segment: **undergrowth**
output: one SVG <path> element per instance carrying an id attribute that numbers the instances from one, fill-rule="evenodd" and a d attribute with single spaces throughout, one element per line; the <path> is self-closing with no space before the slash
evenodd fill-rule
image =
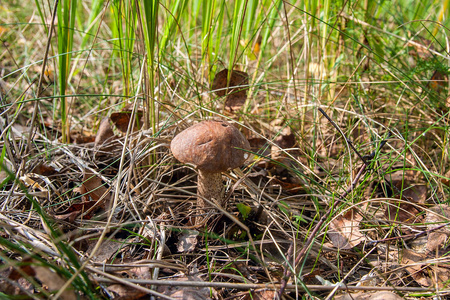
<path id="1" fill-rule="evenodd" d="M 331 299 L 346 289 L 352 292 L 365 285 L 366 293 L 379 286 L 405 297 L 444 297 L 448 293 L 447 248 L 450 169 L 449 160 L 449 2 L 399 1 L 197 1 L 61 0 L 57 4 L 39 0 L 21 2 L 11 1 L 0 5 L 0 128 L 1 132 L 0 263 L 1 296 L 13 298 L 111 298 L 115 296 L 137 299 L 148 295 L 170 300 L 180 295 L 216 299 L 269 299 L 281 296 L 285 299 Z M 223 173 L 227 204 L 198 225 L 196 167 L 179 163 L 170 153 L 170 142 L 175 135 L 199 121 L 208 119 L 227 120 L 249 140 L 251 158 L 243 167 Z M 225 94 L 212 87 L 222 69 L 242 71 L 245 98 L 241 91 L 225 86 L 233 80 L 231 72 L 224 72 Z"/>

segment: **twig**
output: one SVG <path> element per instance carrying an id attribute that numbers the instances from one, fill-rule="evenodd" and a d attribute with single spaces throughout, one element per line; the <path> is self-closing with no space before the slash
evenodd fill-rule
<path id="1" fill-rule="evenodd" d="M 344 138 L 349 145 L 352 149 L 363 162 L 367 165 L 368 163 L 364 157 L 357 151 L 353 144 L 351 140 L 347 138 L 341 130 L 333 120 L 327 115 L 323 109 L 319 107 L 318 109 L 324 116 L 336 129 Z"/>
<path id="2" fill-rule="evenodd" d="M 96 276 L 92 276 L 95 281 L 105 283 L 111 283 L 116 281 L 125 284 L 125 282 L 132 284 L 167 286 L 190 287 L 200 287 L 223 288 L 243 290 L 256 289 L 267 289 L 272 290 L 281 286 L 280 284 L 266 283 L 243 283 L 221 282 L 196 281 L 166 280 L 129 279 L 123 279 L 103 272 L 95 268 L 87 267 L 88 270 L 104 275 L 106 278 Z M 408 287 L 391 287 L 387 286 L 383 287 L 375 286 L 350 286 L 342 285 L 337 288 L 339 290 L 359 290 L 368 291 L 366 290 L 391 291 L 418 292 L 437 292 L 434 288 Z M 305 288 L 312 291 L 323 291 L 332 290 L 336 288 L 335 286 L 319 285 L 304 285 L 304 288 L 291 284 L 287 284 L 285 289 L 294 290 L 300 288 L 302 291 Z M 439 293 L 450 292 L 449 290 L 443 290 Z"/>
<path id="3" fill-rule="evenodd" d="M 418 233 L 404 235 L 378 240 L 368 241 L 367 244 L 369 245 L 392 241 L 401 239 L 405 241 L 408 240 L 415 239 L 421 236 L 432 232 L 440 229 L 449 225 L 450 225 L 450 222 L 447 222 L 447 223 L 439 225 L 437 227 L 422 231 Z"/>

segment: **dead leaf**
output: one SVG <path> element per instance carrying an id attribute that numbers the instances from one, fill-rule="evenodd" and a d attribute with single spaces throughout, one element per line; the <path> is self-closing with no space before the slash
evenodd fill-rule
<path id="1" fill-rule="evenodd" d="M 123 248 L 127 246 L 122 239 L 116 239 L 112 240 L 110 239 L 102 241 L 99 247 L 93 258 L 92 258 L 94 262 L 103 263 L 109 263 L 114 256 Z M 90 255 L 95 247 L 98 241 L 96 240 L 90 240 L 86 253 Z"/>
<path id="2" fill-rule="evenodd" d="M 56 292 L 60 290 L 65 284 L 66 280 L 60 277 L 57 273 L 53 272 L 50 268 L 41 266 L 33 266 L 36 273 L 35 277 L 44 285 L 46 286 L 50 292 Z M 74 292 L 74 290 L 69 287 L 64 290 L 60 296 L 60 299 L 67 300 L 76 300 L 77 298 Z"/>
<path id="3" fill-rule="evenodd" d="M 429 85 L 430 89 L 431 89 L 437 93 L 439 93 L 445 89 L 445 88 L 448 84 L 448 79 L 447 75 L 438 70 L 436 70 L 433 74 L 429 82 Z"/>
<path id="4" fill-rule="evenodd" d="M 72 143 L 78 144 L 82 144 L 93 143 L 95 140 L 95 136 L 94 136 L 87 132 L 83 132 L 83 131 L 81 132 L 70 132 L 70 140 L 74 142 Z"/>
<path id="5" fill-rule="evenodd" d="M 277 135 L 273 141 L 275 145 L 272 145 L 271 153 L 271 157 L 274 158 L 287 155 L 281 150 L 293 148 L 295 146 L 296 142 L 295 136 L 292 132 L 290 128 L 291 127 L 285 127 L 282 129 L 280 128 L 278 136 Z"/>
<path id="6" fill-rule="evenodd" d="M 117 128 L 119 130 L 124 133 L 126 133 L 130 124 L 132 113 L 133 108 L 132 105 L 127 105 L 126 107 L 121 110 L 123 111 L 112 113 L 110 117 L 110 118 L 114 124 Z M 139 109 L 136 112 L 135 118 L 134 131 L 138 130 L 142 127 L 143 123 L 143 111 Z"/>
<path id="7" fill-rule="evenodd" d="M 350 249 L 356 246 L 362 242 L 366 237 L 360 232 L 359 227 L 362 217 L 357 213 L 352 211 L 348 211 L 344 216 L 340 215 L 331 221 L 330 228 L 327 233 L 331 240 L 334 246 L 340 249 Z"/>
<path id="8" fill-rule="evenodd" d="M 412 185 L 407 188 L 403 190 L 402 195 L 406 200 L 419 204 L 425 204 L 425 202 L 427 198 L 427 185 L 423 184 L 415 184 L 417 185 Z"/>
<path id="9" fill-rule="evenodd" d="M 427 275 L 425 271 L 425 267 L 421 262 L 425 259 L 425 255 L 419 254 L 407 249 L 403 249 L 401 262 L 404 265 L 406 270 L 416 282 L 423 286 L 427 287 L 432 285 L 432 281 Z"/>
<path id="10" fill-rule="evenodd" d="M 431 41 L 427 39 L 420 37 L 419 36 L 419 40 L 416 42 L 408 42 L 407 45 L 414 48 L 414 50 L 409 50 L 409 54 L 413 56 L 416 56 L 422 59 L 427 59 L 433 57 L 433 55 L 430 51 L 430 50 L 434 50 L 434 48 Z"/>
<path id="11" fill-rule="evenodd" d="M 448 223 L 450 216 L 450 206 L 443 204 L 441 205 L 437 205 L 430 208 L 426 215 L 425 222 L 427 225 L 427 229 L 431 230 L 440 226 L 444 223 Z M 436 231 L 432 231 L 428 236 L 427 245 L 427 251 L 433 251 L 442 247 L 445 243 L 447 239 L 450 234 L 450 229 L 448 225 L 443 227 Z"/>
<path id="12" fill-rule="evenodd" d="M 183 231 L 179 238 L 179 240 L 177 244 L 177 250 L 182 253 L 190 252 L 194 251 L 196 246 L 198 242 L 198 238 L 199 232 L 197 231 L 189 230 L 185 230 L 187 231 Z"/>
<path id="13" fill-rule="evenodd" d="M 210 295 L 212 291 L 212 293 L 217 295 L 217 292 L 213 288 L 203 287 L 204 288 L 199 287 L 179 286 L 174 285 L 172 286 L 160 286 L 157 291 L 175 299 L 190 300 L 194 300 L 203 299 L 207 300 L 211 299 Z M 173 278 L 172 280 L 181 281 L 203 281 L 198 275 L 194 274 L 195 275 L 191 275 Z"/>
<path id="14" fill-rule="evenodd" d="M 420 223 L 423 218 L 419 214 L 419 210 L 414 205 L 407 203 L 402 202 L 400 203 L 396 203 L 392 202 L 391 204 L 386 207 L 385 215 L 387 219 L 391 221 L 409 224 L 413 224 Z M 409 231 L 404 233 L 410 233 Z"/>
<path id="15" fill-rule="evenodd" d="M 14 281 L 22 281 L 22 286 L 26 286 L 30 287 L 30 283 L 22 275 L 24 274 L 28 276 L 33 277 L 39 280 L 42 284 L 44 288 L 50 292 L 57 292 L 65 285 L 66 281 L 65 279 L 61 278 L 61 276 L 46 266 L 45 267 L 34 263 L 34 260 L 30 258 L 25 258 L 27 259 L 23 259 L 19 266 L 20 272 L 12 268 L 7 278 Z M 73 290 L 69 287 L 61 294 L 60 299 L 67 300 L 73 300 L 77 299 L 77 298 Z M 20 291 L 17 292 L 20 294 Z"/>
<path id="16" fill-rule="evenodd" d="M 108 190 L 99 177 L 93 173 L 89 171 L 85 171 L 84 173 L 82 186 L 80 190 L 82 194 L 84 194 L 85 197 L 89 197 L 96 201 L 100 200 L 103 196 Z M 103 201 L 109 200 L 109 196 L 103 197 Z"/>
<path id="17" fill-rule="evenodd" d="M 256 290 L 251 292 L 245 296 L 244 300 L 267 300 L 278 299 L 276 291 L 272 290 L 262 289 L 264 290 Z"/>
<path id="18" fill-rule="evenodd" d="M 333 298 L 336 300 L 399 300 L 403 299 L 403 298 L 391 292 L 385 291 L 381 291 L 379 292 L 374 293 L 364 292 L 354 293 L 341 295 L 337 295 L 337 296 Z"/>
<path id="19" fill-rule="evenodd" d="M 117 138 L 114 133 L 109 118 L 103 118 L 101 122 L 95 138 L 95 147 L 100 150 L 103 151 L 108 151 L 112 150 L 113 145 L 112 142 Z"/>
<path id="20" fill-rule="evenodd" d="M 35 166 L 31 172 L 37 174 L 48 177 L 49 176 L 54 175 L 58 173 L 59 172 L 52 167 L 44 163 L 40 163 L 36 166 Z"/>
<path id="21" fill-rule="evenodd" d="M 107 286 L 108 292 L 109 291 L 115 294 L 114 300 L 131 300 L 140 299 L 148 294 L 146 293 L 133 287 L 128 286 L 119 284 L 114 284 L 108 287 Z"/>
<path id="22" fill-rule="evenodd" d="M 88 214 L 84 214 L 84 219 L 88 219 L 89 220 L 94 212 L 94 210 L 91 210 L 94 206 L 98 204 L 97 200 L 94 200 L 90 201 L 86 201 L 79 203 L 75 203 L 71 205 L 68 209 L 61 214 L 56 215 L 54 216 L 56 219 L 63 220 L 70 222 L 74 222 L 77 216 L 90 210 L 92 211 Z M 98 209 L 103 207 L 102 205 L 98 205 Z"/>
<path id="23" fill-rule="evenodd" d="M 381 291 L 374 293 L 370 298 L 370 300 L 402 300 L 403 298 L 398 295 L 388 291 Z"/>
<path id="24" fill-rule="evenodd" d="M 248 77 L 249 77 L 247 73 L 242 71 L 234 70 L 231 71 L 229 84 L 227 86 L 228 78 L 228 74 L 230 73 L 228 69 L 224 69 L 216 74 L 213 81 L 212 85 L 212 89 L 217 95 L 221 97 L 226 96 L 225 104 L 224 106 L 226 111 L 232 112 L 240 109 L 244 104 L 247 98 L 248 83 L 249 83 Z"/>

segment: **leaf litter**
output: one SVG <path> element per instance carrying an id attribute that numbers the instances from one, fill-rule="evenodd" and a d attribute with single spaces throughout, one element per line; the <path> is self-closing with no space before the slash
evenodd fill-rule
<path id="1" fill-rule="evenodd" d="M 37 255 L 61 270 L 76 270 L 69 254 L 57 252 L 61 241 L 74 251 L 74 257 L 87 265 L 88 278 L 101 289 L 104 298 L 133 299 L 148 297 L 150 290 L 172 298 L 191 299 L 277 299 L 282 284 L 286 289 L 285 297 L 295 298 L 305 287 L 325 297 L 334 297 L 330 289 L 384 288 L 404 293 L 428 292 L 437 288 L 445 291 L 449 275 L 447 266 L 449 225 L 449 208 L 443 203 L 448 192 L 448 168 L 433 169 L 440 179 L 438 185 L 428 178 L 434 173 L 424 170 L 424 165 L 432 167 L 429 157 L 443 155 L 418 131 L 413 148 L 399 133 L 387 139 L 387 147 L 378 147 L 384 136 L 392 119 L 403 117 L 384 109 L 386 99 L 382 95 L 372 111 L 381 112 L 377 117 L 369 114 L 371 125 L 338 109 L 330 108 L 331 117 L 343 131 L 342 135 L 324 119 L 316 119 L 317 108 L 305 99 L 305 126 L 301 128 L 296 120 L 288 124 L 275 103 L 282 103 L 288 107 L 297 100 L 282 85 L 252 94 L 260 104 L 249 107 L 251 114 L 236 116 L 247 102 L 250 76 L 246 71 L 224 69 L 215 75 L 211 88 L 215 96 L 223 97 L 223 109 L 237 119 L 233 122 L 250 140 L 253 158 L 245 167 L 224 176 L 229 216 L 218 213 L 207 223 L 196 226 L 190 221 L 199 213 L 195 208 L 196 195 L 195 170 L 190 166 L 176 163 L 166 146 L 183 125 L 195 122 L 196 118 L 185 119 L 173 107 L 181 107 L 175 96 L 161 107 L 162 115 L 171 117 L 157 124 L 157 133 L 144 126 L 144 109 L 138 106 L 133 119 L 132 112 L 133 103 L 115 111 L 108 117 L 85 121 L 90 125 L 98 123 L 98 132 L 79 127 L 71 131 L 71 144 L 61 144 L 61 127 L 44 108 L 29 154 L 24 150 L 31 124 L 16 118 L 10 128 L 11 135 L 2 135 L 5 148 L 3 164 L 16 178 L 2 168 L 0 178 L 2 182 L 1 247 L 1 291 L 12 295 L 44 297 L 61 289 L 70 279 L 73 273 L 55 272 L 29 256 Z M 395 299 L 399 296 L 389 291 L 365 293 L 344 294 L 342 299 Z M 436 93 L 444 93 L 449 76 L 438 70 L 433 70 L 429 87 Z M 349 141 L 374 164 L 359 179 L 357 173 L 363 163 L 349 148 Z M 435 48 L 425 43 L 421 46 L 410 44 L 421 59 L 430 59 Z M 83 298 L 82 292 L 70 288 L 62 290 L 61 299 Z M 322 77 L 322 65 L 314 62 L 310 71 Z M 416 115 L 419 128 L 431 121 Z M 440 138 L 439 129 L 432 129 L 426 135 Z M 344 99 L 350 91 L 350 87 L 342 86 Z M 317 231 L 313 231 L 323 216 L 327 216 Z M 2 114 L 1 126 L 10 126 Z M 316 240 L 305 245 L 312 232 Z M 298 276 L 285 276 L 288 269 Z M 42 208 L 43 214 L 37 213 L 36 203 Z M 32 113 L 32 106 L 26 105 L 27 114 Z M 199 95 L 189 90 L 187 97 Z M 47 71 L 49 85 L 54 81 Z M 307 285 L 293 286 L 301 280 Z M 411 169 L 422 171 L 411 175 Z M 52 228 L 59 233 L 52 237 Z M 14 248 L 9 241 L 21 246 Z M 98 240 L 105 231 L 105 239 Z"/>

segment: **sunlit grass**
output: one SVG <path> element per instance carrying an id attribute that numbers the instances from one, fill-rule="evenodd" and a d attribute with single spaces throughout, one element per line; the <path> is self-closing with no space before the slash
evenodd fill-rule
<path id="1" fill-rule="evenodd" d="M 95 135 L 100 119 L 130 104 L 143 111 L 144 123 L 142 127 L 148 148 L 152 149 L 151 159 L 142 162 L 129 176 L 163 177 L 156 169 L 166 157 L 159 154 L 159 145 L 167 146 L 170 138 L 165 131 L 203 118 L 220 117 L 238 122 L 249 137 L 263 139 L 263 144 L 254 157 L 263 160 L 284 128 L 289 127 L 295 136 L 295 149 L 283 150 L 286 160 L 275 163 L 304 187 L 302 193 L 308 194 L 316 212 L 309 220 L 309 228 L 293 221 L 296 215 L 289 212 L 296 204 L 276 198 L 282 204 L 269 206 L 279 210 L 284 223 L 292 227 L 288 234 L 302 238 L 306 237 L 327 204 L 323 199 L 334 199 L 348 187 L 355 170 L 362 162 L 348 146 L 345 137 L 352 141 L 361 155 L 370 155 L 392 132 L 387 146 L 373 157 L 371 173 L 362 180 L 362 184 L 336 212 L 329 216 L 329 221 L 342 209 L 366 198 L 364 190 L 400 168 L 415 170 L 428 185 L 433 203 L 448 201 L 448 188 L 441 182 L 449 170 L 448 55 L 449 1 L 310 1 L 178 0 L 174 1 L 142 0 L 93 1 L 61 0 L 58 7 L 54 35 L 49 44 L 48 64 L 55 78 L 44 83 L 45 93 L 37 90 L 36 84 L 44 57 L 53 3 L 37 0 L 25 4 L 5 3 L 0 7 L 0 37 L 3 47 L 0 53 L 0 72 L 1 111 L 7 111 L 8 119 L 1 124 L 3 145 L 0 162 L 13 161 L 16 167 L 22 164 L 16 159 L 24 156 L 24 163 L 39 156 L 50 162 L 53 157 L 53 143 L 72 147 L 71 137 L 78 133 Z M 214 75 L 224 68 L 249 72 L 249 96 L 244 106 L 234 113 L 224 111 L 224 100 L 210 91 Z M 61 233 L 51 230 L 51 242 L 64 259 L 64 266 L 48 265 L 68 279 L 79 266 L 78 258 L 62 240 Z M 31 157 L 23 141 L 16 140 L 18 130 L 7 123 L 33 127 L 25 130 L 37 148 Z M 36 255 L 30 244 L 21 246 L 2 239 L 1 245 L 20 255 Z M 84 272 L 73 285 L 89 295 L 88 281 Z M 317 107 L 323 108 L 342 130 L 342 135 L 318 112 Z M 39 208 L 39 202 L 30 201 L 46 226 L 54 226 Z M 129 184 L 137 194 L 149 185 L 137 181 Z M 11 182 L 22 175 L 24 169 L 16 169 L 5 181 Z M 36 116 L 34 124 L 29 124 L 34 111 Z M 324 244 L 325 234 L 316 241 Z M 147 174 L 144 169 L 149 166 L 154 169 Z M 128 144 L 131 154 L 136 145 Z M 208 244 L 216 240 L 212 234 Z"/>

